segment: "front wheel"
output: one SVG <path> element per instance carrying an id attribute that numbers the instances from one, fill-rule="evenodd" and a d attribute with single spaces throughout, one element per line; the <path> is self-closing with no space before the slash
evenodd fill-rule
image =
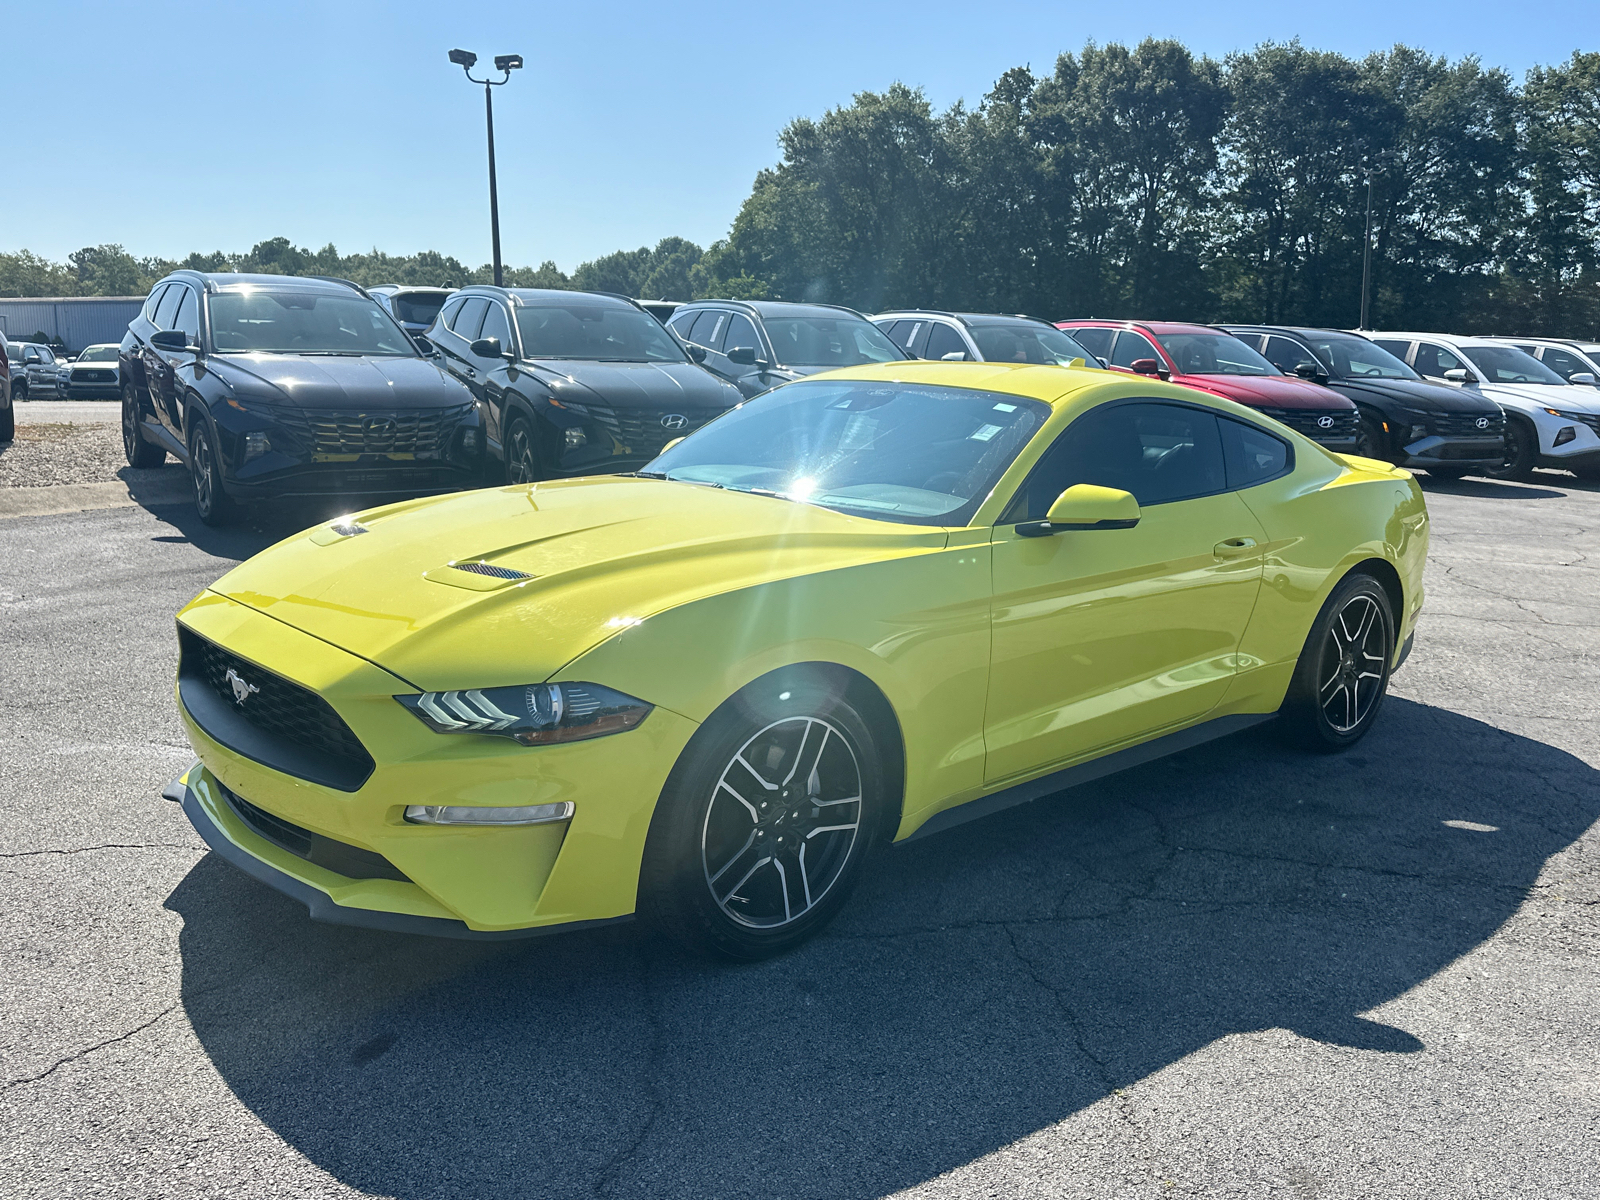
<path id="1" fill-rule="evenodd" d="M 1372 576 L 1354 573 L 1339 582 L 1317 616 L 1300 656 L 1279 719 L 1280 729 L 1294 745 L 1320 752 L 1338 752 L 1356 744 L 1372 727 L 1386 694 L 1395 647 L 1396 621 L 1387 592 Z"/>
<path id="2" fill-rule="evenodd" d="M 533 431 L 526 418 L 516 417 L 511 422 L 505 443 L 505 461 L 507 482 L 511 484 L 532 483 L 541 478 L 538 449 Z"/>
<path id="3" fill-rule="evenodd" d="M 1508 415 L 1504 428 L 1505 458 L 1499 466 L 1485 469 L 1482 473 L 1487 477 L 1499 480 L 1528 481 L 1537 463 L 1538 451 L 1537 435 L 1531 424 Z"/>
<path id="4" fill-rule="evenodd" d="M 12 388 L 12 402 L 25 401 L 28 399 L 28 384 L 25 378 L 13 379 Z"/>
<path id="5" fill-rule="evenodd" d="M 641 873 L 639 907 L 646 920 L 695 951 L 738 961 L 753 961 L 786 951 L 817 933 L 842 907 L 880 836 L 886 801 L 881 749 L 862 715 L 838 689 L 817 681 L 759 682 L 727 704 L 705 726 L 674 769 L 652 820 Z"/>
<path id="6" fill-rule="evenodd" d="M 130 383 L 121 388 L 121 425 L 125 456 L 130 466 L 138 468 L 152 468 L 162 465 L 167 457 L 164 449 L 145 440 L 142 433 L 142 415 L 135 390 Z"/>
<path id="7" fill-rule="evenodd" d="M 210 526 L 225 526 L 237 517 L 237 508 L 225 492 L 221 477 L 221 464 L 209 426 L 203 416 L 194 415 L 189 438 L 191 480 L 195 505 L 202 522 Z"/>

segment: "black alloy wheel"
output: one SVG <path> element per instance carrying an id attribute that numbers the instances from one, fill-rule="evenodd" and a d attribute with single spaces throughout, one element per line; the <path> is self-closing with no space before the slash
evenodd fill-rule
<path id="1" fill-rule="evenodd" d="M 191 414 L 189 439 L 191 480 L 195 505 L 202 522 L 210 526 L 221 526 L 230 523 L 237 515 L 235 506 L 225 492 L 221 479 L 221 463 L 208 424 L 203 416 Z"/>
<path id="2" fill-rule="evenodd" d="M 1486 469 L 1481 473 L 1490 478 L 1499 480 L 1528 481 L 1537 464 L 1538 454 L 1537 434 L 1532 425 L 1524 419 L 1508 414 L 1504 426 L 1505 457 L 1500 465 Z"/>
<path id="3" fill-rule="evenodd" d="M 1300 657 L 1279 717 L 1280 728 L 1290 741 L 1303 748 L 1323 752 L 1338 752 L 1356 744 L 1371 728 L 1386 696 L 1396 643 L 1396 621 L 1387 591 L 1372 576 L 1357 572 L 1342 579 L 1318 613 Z"/>
<path id="4" fill-rule="evenodd" d="M 505 443 L 505 465 L 507 482 L 511 484 L 533 483 L 540 479 L 538 446 L 533 430 L 525 418 L 517 417 L 512 420 Z"/>
<path id="5" fill-rule="evenodd" d="M 696 952 L 738 961 L 753 961 L 786 951 L 818 932 L 841 908 L 881 835 L 885 800 L 880 749 L 861 713 L 835 689 L 818 682 L 759 682 L 708 720 L 674 769 L 653 816 L 641 873 L 639 909 L 649 922 Z"/>
<path id="6" fill-rule="evenodd" d="M 132 384 L 124 384 L 121 390 L 121 426 L 125 456 L 130 466 L 137 468 L 150 468 L 162 465 L 166 458 L 166 450 L 145 440 L 141 431 L 143 421 L 136 393 Z"/>
<path id="7" fill-rule="evenodd" d="M 1385 461 L 1393 461 L 1393 456 L 1389 447 L 1390 440 L 1379 417 L 1363 409 L 1360 411 L 1355 454 L 1362 457 Z"/>
<path id="8" fill-rule="evenodd" d="M 13 377 L 12 384 L 12 398 L 13 404 L 18 401 L 26 401 L 28 397 L 28 384 L 25 377 Z"/>

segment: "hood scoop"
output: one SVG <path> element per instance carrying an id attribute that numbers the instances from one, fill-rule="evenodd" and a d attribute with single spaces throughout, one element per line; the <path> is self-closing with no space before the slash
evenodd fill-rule
<path id="1" fill-rule="evenodd" d="M 533 574 L 479 560 L 475 561 L 455 561 L 425 571 L 422 576 L 429 581 L 474 591 L 491 591 L 534 578 Z"/>

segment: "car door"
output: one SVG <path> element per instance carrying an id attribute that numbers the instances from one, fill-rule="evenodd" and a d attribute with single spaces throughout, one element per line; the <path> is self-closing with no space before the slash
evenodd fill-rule
<path id="1" fill-rule="evenodd" d="M 503 357 L 486 357 L 473 354 L 469 344 L 466 356 L 475 374 L 468 383 L 479 403 L 489 438 L 499 443 L 502 439 L 506 388 L 508 381 L 508 360 Z M 503 305 L 497 301 L 490 301 L 478 335 L 479 339 L 495 338 L 504 352 L 516 353 L 517 347 L 509 317 Z"/>
<path id="2" fill-rule="evenodd" d="M 1149 359 L 1154 360 L 1161 368 L 1166 369 L 1166 361 L 1152 343 L 1142 334 L 1129 330 L 1123 330 L 1118 332 L 1109 363 L 1111 368 L 1131 372 L 1133 362 Z"/>
<path id="3" fill-rule="evenodd" d="M 157 411 L 161 421 L 182 441 L 186 435 L 182 408 L 187 383 L 192 380 L 196 354 L 188 350 L 157 350 L 156 354 L 166 366 L 160 390 L 161 404 Z M 196 291 L 187 285 L 180 285 L 179 300 L 172 319 L 172 329 L 185 333 L 186 345 L 198 345 L 200 340 L 199 300 Z"/>
<path id="4" fill-rule="evenodd" d="M 152 412 L 165 424 L 161 398 L 166 361 L 147 340 L 141 344 L 140 355 L 148 397 Z M 172 322 L 183 293 L 187 290 L 183 284 L 174 283 L 169 285 L 160 300 L 151 319 L 152 333 L 172 328 Z"/>
<path id="5" fill-rule="evenodd" d="M 468 298 L 457 313 L 446 334 L 435 343 L 441 352 L 446 370 L 470 388 L 476 382 L 477 368 L 467 351 L 470 343 L 477 339 L 488 309 L 488 300 L 480 295 Z"/>
<path id="6" fill-rule="evenodd" d="M 718 372 L 734 383 L 744 397 L 748 398 L 768 389 L 766 368 L 756 365 L 735 363 L 728 356 L 734 349 L 751 348 L 756 359 L 771 364 L 771 354 L 753 323 L 743 314 L 735 313 L 730 315 L 721 337 L 723 350 L 715 356 L 719 365 Z M 713 356 L 708 354 L 708 366 Z"/>
<path id="7" fill-rule="evenodd" d="M 55 380 L 58 364 L 53 352 L 48 346 L 37 346 L 37 361 L 29 364 L 29 389 L 30 397 L 44 398 L 56 392 Z"/>
<path id="8" fill-rule="evenodd" d="M 727 359 L 722 355 L 723 337 L 730 314 L 725 310 L 708 309 L 699 311 L 688 333 L 688 342 L 706 352 L 701 364 L 722 378 L 732 380 Z"/>
<path id="9" fill-rule="evenodd" d="M 1138 400 L 1108 402 L 1074 419 L 1036 466 L 992 533 L 991 671 L 985 715 L 986 782 L 994 785 L 1199 720 L 1220 701 L 1236 672 L 1236 654 L 1260 589 L 1265 531 L 1237 493 L 1228 489 L 1221 423 L 1213 411 L 1200 405 Z M 1132 528 L 1065 531 L 1048 536 L 1022 536 L 1017 523 L 1038 521 L 1061 492 L 1079 482 L 1130 490 L 1142 505 L 1139 522 Z"/>

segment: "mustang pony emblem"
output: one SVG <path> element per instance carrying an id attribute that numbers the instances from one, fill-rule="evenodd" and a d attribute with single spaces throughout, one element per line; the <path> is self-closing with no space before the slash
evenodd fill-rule
<path id="1" fill-rule="evenodd" d="M 259 688 L 243 679 L 234 668 L 229 668 L 225 675 L 225 681 L 231 685 L 236 705 L 241 705 L 253 694 L 259 692 Z"/>

